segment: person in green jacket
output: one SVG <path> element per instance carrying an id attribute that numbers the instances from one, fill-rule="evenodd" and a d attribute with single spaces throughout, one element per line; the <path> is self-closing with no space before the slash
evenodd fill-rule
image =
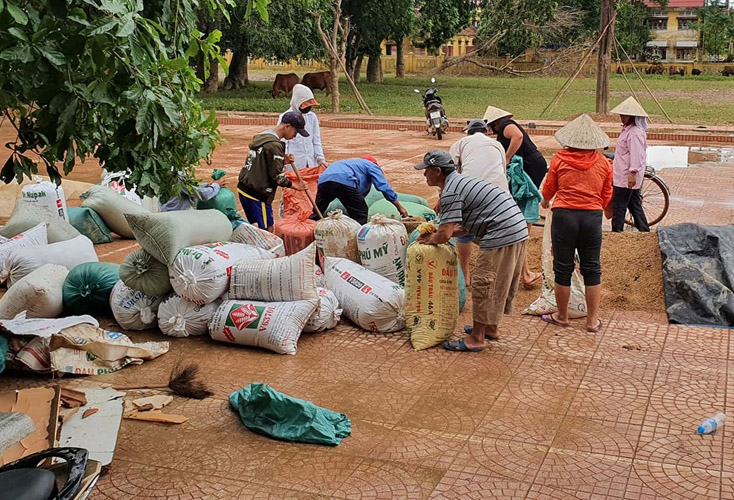
<path id="1" fill-rule="evenodd" d="M 281 139 L 291 140 L 298 134 L 308 137 L 303 116 L 292 112 L 288 112 L 283 115 L 280 124 L 273 129 L 265 131 L 255 136 L 249 147 L 249 153 L 238 179 L 237 192 L 246 217 L 249 223 L 272 232 L 274 223 L 273 218 L 272 204 L 278 186 L 304 191 L 308 188 L 305 184 L 293 185 L 285 174 L 285 164 L 292 164 L 294 160 L 293 155 L 285 155 L 285 147 Z"/>

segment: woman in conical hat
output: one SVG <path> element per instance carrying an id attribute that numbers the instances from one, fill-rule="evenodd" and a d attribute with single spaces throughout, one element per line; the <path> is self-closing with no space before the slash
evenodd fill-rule
<path id="1" fill-rule="evenodd" d="M 512 119 L 513 114 L 509 112 L 493 106 L 488 106 L 484 115 L 484 120 L 492 131 L 497 134 L 497 139 L 502 145 L 506 153 L 506 162 L 508 166 L 513 156 L 517 155 L 523 158 L 523 169 L 535 186 L 539 189 L 548 169 L 546 161 L 526 132 L 517 122 Z M 525 288 L 530 288 L 543 277 L 540 273 L 530 272 L 527 254 L 522 270 L 522 281 Z M 528 221 L 528 231 L 533 223 L 538 221 Z"/>
<path id="2" fill-rule="evenodd" d="M 612 167 L 607 159 L 598 150 L 607 147 L 610 142 L 609 138 L 593 121 L 587 114 L 583 114 L 560 129 L 555 135 L 556 139 L 564 148 L 554 156 L 542 190 L 543 199 L 542 206 L 548 209 L 553 198 L 551 230 L 553 254 L 553 269 L 555 276 L 555 294 L 558 311 L 541 317 L 544 321 L 562 327 L 569 327 L 568 307 L 571 291 L 571 277 L 575 267 L 574 257 L 577 251 L 580 259 L 580 269 L 586 288 L 586 300 L 587 310 L 586 327 L 589 332 L 598 332 L 602 324 L 599 315 L 601 292 L 601 269 L 600 258 L 602 238 L 602 217 L 612 199 Z"/>
<path id="3" fill-rule="evenodd" d="M 617 142 L 613 167 L 614 173 L 613 182 L 614 190 L 612 224 L 612 230 L 616 232 L 623 232 L 627 210 L 631 213 L 636 228 L 640 231 L 649 232 L 649 226 L 642 205 L 641 188 L 646 166 L 646 148 L 647 114 L 640 104 L 631 95 L 610 112 L 619 115 L 623 126 Z"/>

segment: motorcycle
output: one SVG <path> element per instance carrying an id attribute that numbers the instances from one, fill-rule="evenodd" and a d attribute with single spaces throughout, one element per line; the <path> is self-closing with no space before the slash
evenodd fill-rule
<path id="1" fill-rule="evenodd" d="M 425 114 L 427 126 L 427 133 L 431 135 L 436 135 L 438 140 L 442 139 L 444 133 L 448 131 L 449 123 L 443 107 L 441 98 L 437 95 L 438 89 L 434 87 L 426 90 L 423 94 L 419 89 L 414 89 L 414 93 L 422 94 L 423 105 L 425 109 Z M 431 83 L 435 85 L 435 78 L 431 78 Z"/>

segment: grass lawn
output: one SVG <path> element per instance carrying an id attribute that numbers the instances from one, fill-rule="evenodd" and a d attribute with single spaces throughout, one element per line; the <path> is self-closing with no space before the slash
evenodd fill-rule
<path id="1" fill-rule="evenodd" d="M 514 112 L 518 119 L 536 119 L 566 81 L 566 77 L 511 77 L 507 76 L 489 77 L 451 77 L 438 75 L 437 84 L 449 118 L 480 118 L 489 104 Z M 682 77 L 678 76 L 643 75 L 646 82 L 675 123 L 718 125 L 734 124 L 734 79 L 712 75 Z M 380 84 L 358 83 L 360 91 L 373 112 L 378 115 L 401 116 L 421 116 L 422 110 L 420 98 L 412 89 L 430 86 L 430 76 L 401 78 L 388 77 Z M 247 89 L 235 91 L 221 91 L 215 94 L 201 96 L 207 106 L 222 110 L 269 112 L 281 112 L 288 108 L 289 98 L 272 99 L 268 92 L 272 85 L 272 75 L 264 72 L 255 72 L 254 76 L 264 81 L 252 81 Z M 552 113 L 546 114 L 543 119 L 565 120 L 582 112 L 593 112 L 595 107 L 595 78 L 584 78 L 574 81 Z M 665 123 L 665 118 L 653 100 L 636 77 L 627 76 L 635 91 L 654 122 Z M 621 75 L 611 75 L 611 105 L 615 105 L 631 94 L 629 88 Z M 345 81 L 340 84 L 342 112 L 359 113 L 359 107 Z M 330 98 L 318 90 L 315 97 L 322 103 L 321 114 L 330 109 Z"/>

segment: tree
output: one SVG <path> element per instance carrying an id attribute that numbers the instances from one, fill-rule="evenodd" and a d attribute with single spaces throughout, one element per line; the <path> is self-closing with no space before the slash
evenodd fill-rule
<path id="1" fill-rule="evenodd" d="M 248 82 L 247 64 L 250 58 L 261 58 L 285 61 L 300 58 L 325 59 L 326 52 L 320 43 L 314 17 L 309 13 L 314 9 L 323 10 L 324 0 L 265 0 L 267 10 L 262 12 L 258 11 L 259 16 L 249 15 L 253 11 L 241 6 L 233 12 L 233 22 L 223 30 L 222 47 L 231 50 L 233 55 L 229 74 L 225 80 L 224 89 L 237 89 L 246 86 Z"/>
<path id="2" fill-rule="evenodd" d="M 615 28 L 615 32 L 617 39 L 626 52 L 631 56 L 635 55 L 639 56 L 644 53 L 647 42 L 651 40 L 651 33 L 647 21 L 649 14 L 649 7 L 641 0 L 617 1 L 617 16 Z"/>
<path id="3" fill-rule="evenodd" d="M 167 1 L 117 0 L 23 0 L 0 1 L 0 110 L 18 135 L 6 145 L 12 151 L 0 173 L 0 178 L 6 183 L 36 174 L 40 162 L 54 181 L 61 182 L 58 163 L 68 175 L 78 162 L 93 156 L 110 172 L 131 171 L 131 181 L 142 195 L 170 197 L 193 185 L 195 170 L 201 159 L 208 158 L 221 139 L 214 110 L 206 114 L 196 96 L 202 84 L 189 64 L 189 58 L 202 51 L 207 62 L 212 56 L 222 61 L 217 44 L 220 34 L 217 30 L 205 35 L 196 29 L 198 1 L 192 0 Z M 226 8 L 233 0 L 208 0 L 206 4 L 212 13 L 221 12 L 226 16 Z"/>
<path id="4" fill-rule="evenodd" d="M 721 3 L 717 1 L 713 1 L 707 6 L 698 10 L 699 20 L 694 26 L 700 31 L 700 35 L 702 39 L 702 47 L 705 53 L 719 61 L 719 56 L 727 52 L 729 48 L 730 41 L 734 40 L 734 25 L 731 12 Z"/>
<path id="5" fill-rule="evenodd" d="M 442 45 L 452 38 L 470 23 L 471 17 L 475 10 L 475 2 L 471 0 L 416 0 L 416 5 L 419 12 L 416 25 L 418 36 L 422 37 L 424 45 L 429 51 L 434 52 Z"/>
<path id="6" fill-rule="evenodd" d="M 556 4 L 555 0 L 485 0 L 482 5 L 478 38 L 482 40 L 490 40 L 497 33 L 502 32 L 506 33 L 496 44 L 497 55 L 505 55 L 516 56 L 531 48 L 543 46 L 546 42 L 543 36 L 543 32 L 540 28 L 546 25 L 553 20 Z"/>

